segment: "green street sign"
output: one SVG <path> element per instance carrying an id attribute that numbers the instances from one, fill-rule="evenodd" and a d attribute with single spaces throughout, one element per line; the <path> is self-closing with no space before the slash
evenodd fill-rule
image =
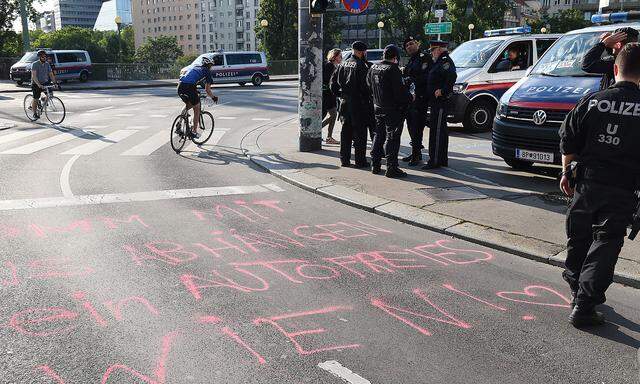
<path id="1" fill-rule="evenodd" d="M 425 29 L 425 34 L 429 35 L 442 34 L 450 34 L 452 31 L 452 23 L 450 22 L 442 22 L 438 23 L 429 23 L 425 24 L 424 31 Z"/>

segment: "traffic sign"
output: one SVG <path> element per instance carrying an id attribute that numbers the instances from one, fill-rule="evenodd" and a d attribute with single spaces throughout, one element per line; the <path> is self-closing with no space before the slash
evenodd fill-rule
<path id="1" fill-rule="evenodd" d="M 435 12 L 435 17 L 440 19 L 444 17 L 444 10 L 442 9 L 436 9 Z"/>
<path id="2" fill-rule="evenodd" d="M 370 1 L 368 0 L 342 0 L 342 3 L 347 11 L 352 14 L 358 14 L 363 12 L 368 8 Z"/>
<path id="3" fill-rule="evenodd" d="M 442 22 L 438 23 L 429 23 L 425 24 L 424 31 L 425 29 L 425 34 L 429 35 L 446 34 L 450 34 L 452 31 L 452 23 L 450 22 Z"/>

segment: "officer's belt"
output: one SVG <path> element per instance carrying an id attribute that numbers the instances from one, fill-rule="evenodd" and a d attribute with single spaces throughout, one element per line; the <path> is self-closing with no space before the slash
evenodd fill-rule
<path id="1" fill-rule="evenodd" d="M 596 183 L 607 185 L 629 190 L 635 190 L 638 186 L 638 175 L 628 172 L 617 172 L 610 169 L 589 167 L 584 166 L 578 168 L 578 180 L 592 181 Z"/>

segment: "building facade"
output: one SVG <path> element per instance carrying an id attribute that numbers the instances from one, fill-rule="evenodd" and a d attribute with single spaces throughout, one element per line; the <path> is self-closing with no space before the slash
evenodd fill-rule
<path id="1" fill-rule="evenodd" d="M 610 0 L 609 6 L 603 9 L 603 13 L 611 12 L 635 10 L 640 10 L 640 0 Z M 585 17 L 585 19 L 589 20 L 593 14 L 598 13 L 599 9 L 599 0 L 573 0 L 574 2 L 573 7 L 583 12 Z"/>
<path id="2" fill-rule="evenodd" d="M 93 29 L 100 30 L 117 30 L 117 26 L 115 22 L 115 18 L 119 16 L 122 22 L 122 26 L 132 25 L 131 0 L 104 0 L 101 9 Z"/>
<path id="3" fill-rule="evenodd" d="M 48 33 L 56 30 L 56 24 L 55 13 L 52 11 L 47 11 L 42 13 L 41 17 L 36 21 L 35 25 L 36 29 L 41 30 L 46 33 Z"/>
<path id="4" fill-rule="evenodd" d="M 368 9 L 360 14 L 350 14 L 345 8 L 341 1 L 336 1 L 336 8 L 327 11 L 337 13 L 343 26 L 342 35 L 342 40 L 340 44 L 341 48 L 349 48 L 354 41 L 362 41 L 368 44 L 372 48 L 378 48 L 378 33 L 377 24 L 380 20 L 379 16 L 375 11 L 375 0 L 370 0 Z"/>
<path id="5" fill-rule="evenodd" d="M 102 6 L 103 0 L 54 0 L 53 6 L 53 10 L 55 17 L 55 28 L 60 29 L 69 26 L 75 26 L 89 28 L 93 28 L 99 13 Z"/>
<path id="6" fill-rule="evenodd" d="M 180 46 L 185 54 L 197 54 L 221 50 L 231 51 L 242 50 L 254 50 L 258 47 L 254 28 L 257 24 L 256 13 L 259 9 L 259 0 L 132 0 L 132 16 L 135 35 L 136 48 L 143 44 L 145 40 L 162 36 L 172 36 L 176 38 Z"/>

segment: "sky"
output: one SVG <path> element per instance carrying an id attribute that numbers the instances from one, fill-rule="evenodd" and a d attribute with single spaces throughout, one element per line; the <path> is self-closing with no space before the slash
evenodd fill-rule
<path id="1" fill-rule="evenodd" d="M 54 0 L 45 0 L 38 4 L 34 4 L 37 11 L 48 11 L 53 9 L 53 4 Z M 14 30 L 20 32 L 22 31 L 22 27 L 21 22 L 19 17 L 14 21 L 13 26 Z"/>

